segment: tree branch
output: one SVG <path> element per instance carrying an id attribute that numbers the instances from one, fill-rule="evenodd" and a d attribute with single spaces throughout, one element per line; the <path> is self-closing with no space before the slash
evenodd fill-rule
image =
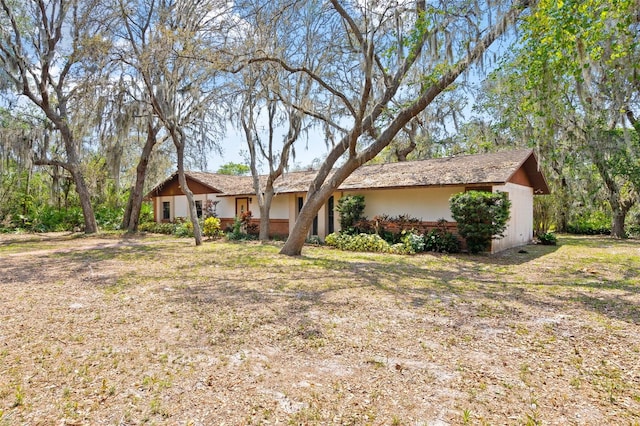
<path id="1" fill-rule="evenodd" d="M 270 62 L 275 63 L 290 73 L 305 73 L 325 89 L 335 96 L 341 99 L 354 118 L 356 114 L 354 107 L 345 95 L 330 85 L 322 78 L 307 67 L 293 67 L 288 64 L 282 59 L 273 57 L 264 56 L 262 57 L 258 57 L 252 58 L 247 61 L 247 64 L 250 64 L 262 62 Z"/>

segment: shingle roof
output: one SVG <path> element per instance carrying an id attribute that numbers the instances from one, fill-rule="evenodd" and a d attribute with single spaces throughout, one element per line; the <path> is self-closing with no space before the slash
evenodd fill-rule
<path id="1" fill-rule="evenodd" d="M 251 176 L 238 176 L 212 173 L 202 172 L 187 171 L 184 173 L 192 179 L 220 192 L 226 194 L 249 194 L 254 192 L 253 185 L 253 180 Z"/>
<path id="2" fill-rule="evenodd" d="M 506 151 L 495 153 L 475 155 L 467 155 L 406 162 L 380 164 L 361 167 L 342 183 L 340 189 L 391 188 L 425 186 L 459 185 L 476 184 L 491 184 L 506 183 L 520 167 L 533 155 L 532 150 L 526 150 Z"/>
<path id="3" fill-rule="evenodd" d="M 416 161 L 367 165 L 361 167 L 353 172 L 340 186 L 340 190 L 386 189 L 396 188 L 479 184 L 505 184 L 522 166 L 533 186 L 535 193 L 546 194 L 549 190 L 543 175 L 538 169 L 537 161 L 532 150 L 527 149 L 475 155 L 466 155 Z M 248 195 L 254 193 L 251 176 L 233 176 L 202 172 L 187 172 L 189 177 L 226 195 Z M 315 176 L 316 170 L 286 173 L 275 181 L 275 194 L 306 192 Z"/>
<path id="4" fill-rule="evenodd" d="M 184 171 L 187 177 L 208 187 L 215 193 L 227 194 L 254 193 L 253 188 L 252 177 L 248 176 L 237 176 L 204 172 L 188 171 Z M 157 193 L 168 183 L 177 178 L 177 171 L 150 190 L 147 197 Z"/>
<path id="5" fill-rule="evenodd" d="M 478 184 L 499 184 L 508 182 L 520 167 L 524 167 L 536 193 L 548 193 L 549 189 L 542 174 L 538 169 L 537 161 L 531 149 L 484 154 L 460 156 L 414 161 L 368 165 L 358 168 L 339 186 L 341 190 L 373 189 Z M 287 173 L 276 181 L 276 193 L 306 192 L 315 175 L 315 171 Z"/>

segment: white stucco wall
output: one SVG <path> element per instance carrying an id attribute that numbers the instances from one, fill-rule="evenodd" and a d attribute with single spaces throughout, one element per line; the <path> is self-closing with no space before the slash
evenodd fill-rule
<path id="1" fill-rule="evenodd" d="M 271 207 L 270 212 L 270 219 L 288 219 L 289 215 L 289 194 L 284 194 L 282 195 L 277 195 L 273 198 Z"/>
<path id="2" fill-rule="evenodd" d="M 377 215 L 385 214 L 391 216 L 396 216 L 406 214 L 424 221 L 436 221 L 443 218 L 449 221 L 453 221 L 449 207 L 449 199 L 453 194 L 464 191 L 464 187 L 441 187 L 437 188 L 419 188 L 384 190 L 351 192 L 345 191 L 343 195 L 354 195 L 359 194 L 365 196 L 365 216 L 370 219 Z"/>
<path id="3" fill-rule="evenodd" d="M 186 196 L 181 195 L 174 197 L 174 207 L 173 205 L 174 218 L 186 218 L 189 216 L 188 211 L 188 206 Z"/>
<path id="4" fill-rule="evenodd" d="M 168 220 L 172 220 L 175 216 L 174 211 L 175 204 L 173 196 L 166 196 L 162 197 L 159 197 L 159 202 L 155 205 L 156 211 L 156 217 L 160 223 L 163 219 L 163 202 L 170 202 L 170 219 Z"/>
<path id="5" fill-rule="evenodd" d="M 219 201 L 215 210 L 218 217 L 223 218 L 234 218 L 236 215 L 236 197 L 220 196 L 213 194 L 198 194 L 194 196 L 194 200 L 202 202 L 204 208 L 207 200 Z M 157 209 L 157 217 L 162 221 L 162 202 L 167 201 L 171 203 L 171 221 L 178 217 L 188 217 L 188 210 L 186 196 L 182 195 L 170 196 L 160 197 Z M 287 219 L 289 212 L 289 194 L 273 197 L 270 215 L 271 219 Z M 251 211 L 254 218 L 260 218 L 260 212 L 256 197 L 252 196 L 250 206 Z M 241 199 L 247 197 L 237 197 Z"/>
<path id="6" fill-rule="evenodd" d="M 210 199 L 221 200 L 217 207 L 217 213 L 219 218 L 234 218 L 236 215 L 236 198 L 250 198 L 251 200 L 249 207 L 252 213 L 252 217 L 256 219 L 260 219 L 260 210 L 256 196 L 245 197 L 216 197 L 212 194 L 209 194 Z M 280 196 L 275 196 L 272 200 L 270 212 L 270 219 L 287 219 L 289 214 L 288 195 L 282 195 Z"/>
<path id="7" fill-rule="evenodd" d="M 209 194 L 210 199 L 215 201 L 219 201 L 216 208 L 216 213 L 219 218 L 235 218 L 235 197 L 219 197 L 214 194 Z"/>
<path id="8" fill-rule="evenodd" d="M 501 251 L 509 248 L 516 247 L 528 244 L 533 239 L 533 188 L 511 183 L 494 187 L 494 192 L 502 191 L 508 193 L 511 204 L 511 210 L 510 217 L 504 238 L 493 241 L 492 248 L 493 253 Z"/>
<path id="9" fill-rule="evenodd" d="M 160 222 L 163 220 L 163 202 L 170 202 L 170 220 L 173 221 L 177 218 L 187 218 L 189 217 L 187 200 L 185 195 L 177 195 L 175 196 L 169 196 L 159 197 L 159 200 L 156 206 L 156 216 Z M 233 198 L 225 197 L 219 197 L 214 194 L 194 194 L 194 201 L 201 201 L 204 209 L 207 200 L 220 200 L 216 209 L 218 216 L 223 217 L 219 212 L 231 209 L 233 213 L 235 210 L 235 201 Z M 231 218 L 235 214 L 231 213 Z"/>

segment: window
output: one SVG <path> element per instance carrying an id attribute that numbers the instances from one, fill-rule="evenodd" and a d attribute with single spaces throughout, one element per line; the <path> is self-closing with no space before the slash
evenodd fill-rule
<path id="1" fill-rule="evenodd" d="M 170 214 L 170 202 L 166 202 L 165 200 L 162 205 L 162 219 L 165 220 L 170 220 L 171 215 Z"/>
<path id="2" fill-rule="evenodd" d="M 334 207 L 334 198 L 335 197 L 331 196 L 328 201 L 327 205 L 328 219 L 328 233 L 334 233 L 335 229 L 334 222 L 335 218 Z"/>
<path id="3" fill-rule="evenodd" d="M 201 218 L 203 213 L 202 205 L 202 201 L 201 200 L 197 200 L 196 199 L 195 204 L 197 215 L 198 218 Z"/>
<path id="4" fill-rule="evenodd" d="M 317 214 L 314 218 L 312 227 L 311 231 L 311 235 L 318 235 L 318 217 Z M 304 198 L 302 197 L 297 197 L 297 209 L 298 215 L 302 209 L 304 205 Z"/>

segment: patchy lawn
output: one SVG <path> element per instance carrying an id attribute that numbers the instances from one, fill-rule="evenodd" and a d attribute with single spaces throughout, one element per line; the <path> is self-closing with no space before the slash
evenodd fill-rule
<path id="1" fill-rule="evenodd" d="M 435 255 L 400 256 L 341 252 L 308 246 L 300 258 L 278 256 L 278 246 L 243 243 L 209 242 L 194 248 L 191 240 L 152 236 L 148 237 L 47 235 L 0 235 L 0 425 L 257 424 L 372 424 L 376 425 L 539 424 L 575 425 L 640 424 L 640 242 L 588 237 L 561 237 L 559 247 L 529 246 L 524 254 L 514 250 L 497 256 Z"/>

